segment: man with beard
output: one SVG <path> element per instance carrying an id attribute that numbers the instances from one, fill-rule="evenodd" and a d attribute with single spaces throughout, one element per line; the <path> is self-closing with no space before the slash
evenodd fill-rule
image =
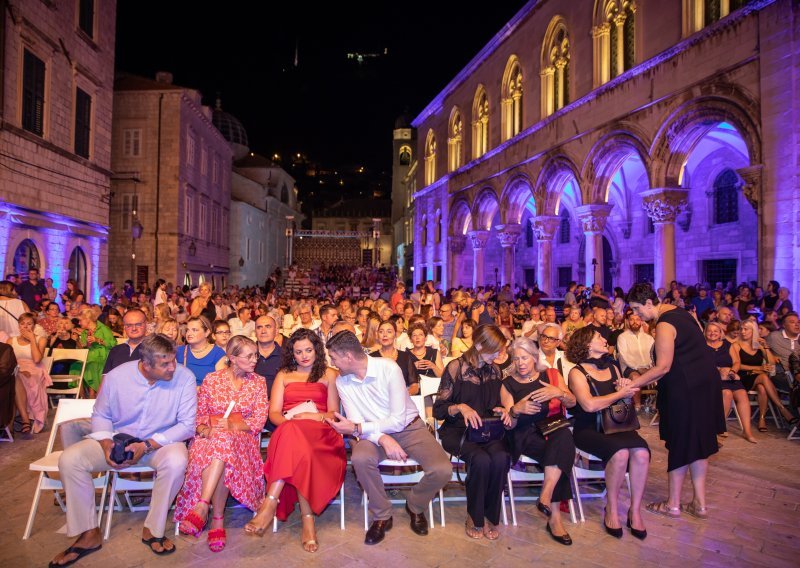
<path id="1" fill-rule="evenodd" d="M 626 319 L 625 328 L 617 340 L 617 353 L 624 378 L 635 379 L 654 365 L 651 354 L 654 341 L 653 337 L 642 329 L 642 320 L 636 313 L 631 312 Z M 638 411 L 641 404 L 641 395 L 638 391 L 634 396 L 634 405 Z"/>

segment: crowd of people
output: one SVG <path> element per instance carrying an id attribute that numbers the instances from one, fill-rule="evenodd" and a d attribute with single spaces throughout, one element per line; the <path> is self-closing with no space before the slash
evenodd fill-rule
<path id="1" fill-rule="evenodd" d="M 216 553 L 226 548 L 225 505 L 229 495 L 256 514 L 243 530 L 248 536 L 262 537 L 275 516 L 284 521 L 300 505 L 303 550 L 312 553 L 319 548 L 314 522 L 344 483 L 348 447 L 356 477 L 367 494 L 372 521 L 364 543 L 380 543 L 393 524 L 392 509 L 377 467 L 380 460 L 415 460 L 425 475 L 407 494 L 406 511 L 415 534 L 427 535 L 426 505 L 452 477 L 451 455 L 465 463 L 466 533 L 470 538 L 496 540 L 506 475 L 522 455 L 535 459 L 545 475 L 537 505 L 551 539 L 565 546 L 573 543 L 560 517 L 572 495 L 571 474 L 578 449 L 604 463 L 607 491 L 603 529 L 616 539 L 623 536 L 623 524 L 639 540 L 648 536 L 642 511 L 669 517 L 708 518 L 705 488 L 708 460 L 722 445 L 731 403 L 739 410 L 745 440 L 758 442 L 750 426 L 749 391 L 758 396 L 758 430 L 763 431 L 769 401 L 790 425 L 799 420 L 781 397 L 800 381 L 800 323 L 784 288 L 770 281 L 766 292 L 745 283 L 733 293 L 700 285 L 657 290 L 644 283 L 608 295 L 598 287 L 569 286 L 563 302 L 544 304 L 539 289 L 483 288 L 440 291 L 429 280 L 409 292 L 400 280 L 379 289 L 369 279 L 376 270 L 335 267 L 316 272 L 312 296 L 297 295 L 276 273 L 264 287 L 213 289 L 207 282 L 190 291 L 160 280 L 150 289 L 135 290 L 128 281 L 120 292 L 107 282 L 98 304 L 87 304 L 75 285 L 53 299 L 35 270 L 24 283 L 0 282 L 0 365 L 4 391 L 15 403 L 3 409 L 4 425 L 16 419 L 20 434 L 27 438 L 46 429 L 48 372 L 42 361 L 51 347 L 89 349 L 84 395 L 97 398 L 88 437 L 66 448 L 59 463 L 68 500 L 67 531 L 78 539 L 51 564 L 62 566 L 100 549 L 91 478 L 93 471 L 142 463 L 156 469 L 155 487 L 141 539 L 157 555 L 176 550 L 164 529 L 171 505 L 177 498 L 174 518 L 182 533 L 199 537 L 208 526 L 207 546 Z M 610 410 L 634 413 L 649 404 L 639 391 L 656 387 L 660 435 L 668 447 L 668 495 L 663 500 L 642 504 L 650 462 L 649 446 L 632 422 L 621 431 L 610 431 L 604 422 Z M 424 377 L 441 378 L 430 410 L 438 433 L 434 438 L 413 400 Z M 126 447 L 134 456 L 120 465 L 110 458 L 115 433 L 137 438 Z M 627 472 L 630 476 L 631 506 L 621 515 L 619 493 Z M 694 499 L 681 504 L 681 489 L 687 472 L 691 472 Z M 349 284 L 358 273 L 373 287 L 365 295 Z M 264 430 L 270 434 L 265 460 L 259 451 Z"/>

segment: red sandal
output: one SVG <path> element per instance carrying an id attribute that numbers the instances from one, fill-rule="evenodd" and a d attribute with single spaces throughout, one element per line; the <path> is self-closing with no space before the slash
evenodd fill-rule
<path id="1" fill-rule="evenodd" d="M 209 530 L 207 539 L 209 548 L 212 552 L 220 552 L 226 547 L 226 530 L 223 528 L 217 528 Z M 224 518 L 224 514 L 223 516 L 213 516 L 212 519 L 216 520 L 220 520 Z"/>
<path id="2" fill-rule="evenodd" d="M 188 535 L 196 537 L 203 531 L 207 522 L 207 515 L 205 519 L 201 518 L 194 510 L 191 510 L 180 523 L 179 529 L 182 534 Z M 210 506 L 210 502 L 201 498 L 198 502 L 202 502 Z"/>

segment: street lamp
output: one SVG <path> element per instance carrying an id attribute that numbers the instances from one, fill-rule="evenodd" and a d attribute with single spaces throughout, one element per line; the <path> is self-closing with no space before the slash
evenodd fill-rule
<path id="1" fill-rule="evenodd" d="M 136 251 L 135 242 L 142 237 L 143 231 L 143 227 L 140 221 L 138 220 L 136 211 L 134 208 L 132 211 L 133 220 L 131 226 L 131 279 L 135 284 L 136 280 L 136 271 L 135 267 L 136 257 Z"/>

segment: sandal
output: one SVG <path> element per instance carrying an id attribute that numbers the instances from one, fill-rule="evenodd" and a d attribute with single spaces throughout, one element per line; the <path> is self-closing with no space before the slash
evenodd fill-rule
<path id="1" fill-rule="evenodd" d="M 148 546 L 153 553 L 160 556 L 171 554 L 175 552 L 176 548 L 173 542 L 173 548 L 169 549 L 164 547 L 164 541 L 168 539 L 165 535 L 161 537 L 154 537 L 147 539 L 142 538 L 142 543 Z M 161 551 L 156 551 L 152 546 L 155 542 L 161 545 L 162 549 Z"/>
<path id="2" fill-rule="evenodd" d="M 708 519 L 709 516 L 707 511 L 707 507 L 697 507 L 693 500 L 692 502 L 686 503 L 680 505 L 680 510 L 698 519 L 704 520 Z"/>
<path id="3" fill-rule="evenodd" d="M 465 522 L 465 531 L 468 536 L 473 539 L 481 539 L 484 535 L 483 529 L 476 526 L 474 524 L 468 516 Z"/>
<path id="4" fill-rule="evenodd" d="M 212 552 L 221 552 L 226 546 L 226 529 L 221 527 L 219 528 L 210 529 L 208 533 L 207 540 L 209 548 Z M 212 520 L 220 520 L 224 519 L 224 515 L 220 516 L 213 516 Z"/>
<path id="5" fill-rule="evenodd" d="M 29 423 L 23 423 L 20 430 L 19 434 L 19 438 L 27 440 L 33 439 L 32 429 Z"/>
<path id="6" fill-rule="evenodd" d="M 669 506 L 667 501 L 649 503 L 645 508 L 648 512 L 662 516 L 675 519 L 680 518 L 682 508 L 681 506 L 673 508 Z"/>
<path id="7" fill-rule="evenodd" d="M 760 414 L 757 428 L 759 432 L 767 432 L 766 420 L 764 415 Z"/>
<path id="8" fill-rule="evenodd" d="M 272 517 L 267 523 L 260 527 L 255 524 L 251 521 L 246 524 L 244 528 L 246 535 L 253 536 L 262 537 L 272 521 Z M 279 499 L 267 493 L 266 497 L 274 501 L 277 509 L 277 505 L 281 502 Z M 275 513 L 271 516 L 274 518 Z M 258 512 L 254 517 L 258 515 Z"/>
<path id="9" fill-rule="evenodd" d="M 191 510 L 180 523 L 179 528 L 180 532 L 183 534 L 196 537 L 201 533 L 207 524 L 208 516 L 204 519 L 199 516 L 194 510 Z M 201 498 L 197 503 L 204 503 L 210 506 L 210 502 Z"/>
<path id="10" fill-rule="evenodd" d="M 63 563 L 58 563 L 53 561 L 48 564 L 49 568 L 64 567 L 72 565 L 82 558 L 101 549 L 103 545 L 99 545 L 93 548 L 84 548 L 73 546 L 66 549 L 63 554 L 65 556 L 69 554 L 76 554 L 77 556 L 71 560 Z"/>
<path id="11" fill-rule="evenodd" d="M 313 553 L 317 551 L 319 547 L 316 538 L 316 534 L 314 534 L 314 538 L 308 540 L 302 541 L 302 547 L 306 552 Z M 303 518 L 312 518 L 313 520 L 314 515 L 312 514 L 303 515 Z"/>
<path id="12" fill-rule="evenodd" d="M 486 539 L 492 541 L 497 540 L 500 536 L 500 534 L 496 527 L 490 523 L 486 522 L 483 528 L 483 534 Z"/>

